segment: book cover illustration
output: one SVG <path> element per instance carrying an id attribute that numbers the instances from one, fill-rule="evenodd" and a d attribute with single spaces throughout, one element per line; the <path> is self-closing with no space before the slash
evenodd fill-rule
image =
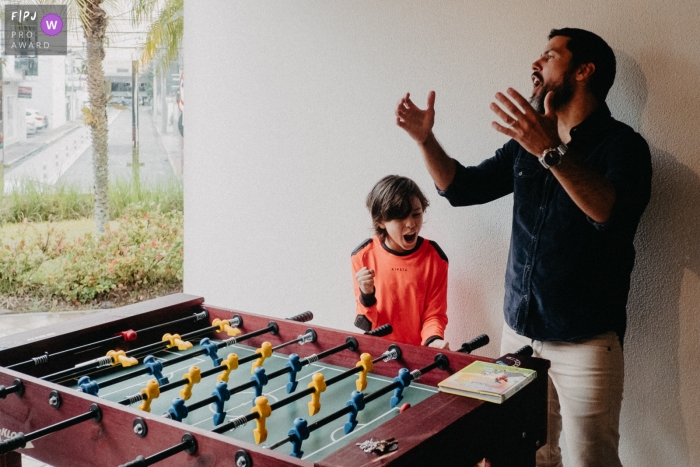
<path id="1" fill-rule="evenodd" d="M 536 371 L 529 369 L 510 366 L 494 363 L 476 361 L 437 384 L 439 390 L 444 392 L 471 397 L 497 403 L 501 403 L 536 378 Z"/>

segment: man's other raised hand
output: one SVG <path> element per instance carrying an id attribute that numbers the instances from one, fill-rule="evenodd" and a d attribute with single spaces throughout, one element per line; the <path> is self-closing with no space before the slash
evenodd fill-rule
<path id="1" fill-rule="evenodd" d="M 490 108 L 503 122 L 492 122 L 492 127 L 499 132 L 516 140 L 527 151 L 539 158 L 545 149 L 554 148 L 560 144 L 561 140 L 558 134 L 558 118 L 552 107 L 553 92 L 551 90 L 546 96 L 544 102 L 545 113 L 541 114 L 535 110 L 529 102 L 522 95 L 512 88 L 508 88 L 507 95 L 499 92 L 495 96 L 498 103 L 494 102 L 490 103 Z"/>
<path id="2" fill-rule="evenodd" d="M 396 121 L 397 125 L 405 130 L 417 143 L 422 144 L 426 141 L 431 134 L 434 123 L 435 112 L 434 108 L 435 96 L 435 91 L 430 91 L 427 100 L 427 109 L 423 110 L 419 108 L 411 101 L 409 92 L 399 100 L 396 110 Z"/>

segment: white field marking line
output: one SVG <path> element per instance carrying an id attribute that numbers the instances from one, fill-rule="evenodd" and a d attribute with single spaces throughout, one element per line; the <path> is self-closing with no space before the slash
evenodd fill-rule
<path id="1" fill-rule="evenodd" d="M 437 389 L 433 389 L 430 387 L 425 387 L 418 383 L 414 385 L 414 384 L 409 385 L 406 389 L 410 388 L 417 389 L 433 393 L 438 393 Z M 391 382 L 393 378 L 387 377 L 381 377 L 373 376 L 368 373 L 366 378 L 370 379 L 383 382 Z M 311 366 L 315 366 L 324 369 L 332 370 L 336 371 L 341 372 L 347 371 L 348 369 L 341 370 L 333 368 L 325 367 L 315 364 L 311 364 Z"/>
<path id="2" fill-rule="evenodd" d="M 252 404 L 245 402 L 229 409 L 225 411 L 226 417 L 232 419 L 236 418 L 241 415 L 235 416 L 228 415 L 228 412 L 246 406 L 252 407 Z M 207 406 L 207 407 L 212 414 L 216 413 L 213 408 L 214 403 L 213 402 Z M 195 426 L 203 423 L 210 420 L 210 418 L 206 418 L 202 420 L 191 425 Z M 254 391 L 244 391 L 236 394 L 254 394 Z M 271 396 L 274 401 L 273 403 L 278 401 L 277 397 Z"/>
<path id="3" fill-rule="evenodd" d="M 242 344 L 234 344 L 231 348 L 238 348 L 249 351 L 253 355 L 257 349 L 252 349 L 252 347 L 246 347 Z M 289 356 L 290 355 L 282 354 L 278 353 L 280 352 L 273 352 L 270 358 L 274 357 L 275 358 L 283 359 L 284 360 L 288 360 Z M 297 353 L 302 360 L 310 355 L 304 356 L 300 355 Z"/>
<path id="4" fill-rule="evenodd" d="M 364 424 L 358 424 L 355 430 L 347 434 L 336 440 L 334 437 L 335 433 L 340 429 L 342 429 L 345 427 L 341 427 L 333 431 L 330 436 L 333 441 L 325 446 L 303 457 L 302 460 L 304 460 L 314 455 L 319 452 L 324 450 L 348 437 L 359 432 L 361 430 L 393 412 L 399 410 L 398 408 L 394 408 L 390 410 L 370 421 Z"/>
<path id="5" fill-rule="evenodd" d="M 282 389 L 286 389 L 286 382 L 285 385 L 273 390 L 269 392 L 263 392 L 262 395 L 266 396 L 278 391 Z M 226 410 L 226 413 L 247 405 L 247 403 L 244 403 Z M 254 391 L 242 391 L 235 394 L 237 395 L 250 394 L 254 394 Z M 213 402 L 208 405 L 210 412 L 215 413 L 212 405 L 215 403 Z M 304 379 L 313 376 L 310 374 L 297 379 L 298 382 Z M 276 403 L 279 399 L 274 396 L 272 396 Z M 233 417 L 232 415 L 226 415 L 229 417 Z"/>
<path id="6" fill-rule="evenodd" d="M 232 408 L 225 411 L 227 413 L 227 417 L 229 417 L 228 413 L 230 410 L 234 410 L 241 407 L 246 406 L 253 407 L 250 405 L 247 402 Z M 211 421 L 211 417 L 202 419 L 198 422 L 191 424 L 192 426 L 196 426 L 201 424 L 205 422 Z M 215 412 L 213 407 L 215 403 L 213 402 L 206 407 L 209 409 L 210 413 L 214 414 Z M 253 395 L 255 391 L 244 391 L 236 394 L 241 394 L 239 395 L 249 394 Z M 235 416 L 230 418 L 236 418 Z"/>

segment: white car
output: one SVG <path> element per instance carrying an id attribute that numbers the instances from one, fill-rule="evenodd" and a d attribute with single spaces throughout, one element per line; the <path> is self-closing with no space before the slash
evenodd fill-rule
<path id="1" fill-rule="evenodd" d="M 34 109 L 26 109 L 26 116 L 28 117 L 32 116 L 35 120 L 37 130 L 44 129 L 48 127 L 48 118 L 43 114 Z"/>
<path id="2" fill-rule="evenodd" d="M 37 130 L 36 121 L 33 115 L 29 114 L 25 117 L 26 125 L 26 134 L 28 135 L 32 135 L 36 134 Z"/>

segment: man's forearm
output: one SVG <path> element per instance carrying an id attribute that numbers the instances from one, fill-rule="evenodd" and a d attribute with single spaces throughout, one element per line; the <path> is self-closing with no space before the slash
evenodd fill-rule
<path id="1" fill-rule="evenodd" d="M 451 183 L 454 178 L 456 170 L 455 161 L 447 155 L 431 132 L 426 141 L 419 145 L 423 155 L 424 161 L 429 173 L 433 179 L 435 184 L 439 190 L 445 190 Z"/>
<path id="2" fill-rule="evenodd" d="M 615 188 L 610 180 L 577 162 L 573 159 L 567 157 L 562 163 L 551 169 L 553 173 L 572 200 L 585 214 L 596 222 L 601 223 L 606 222 L 610 217 L 616 198 Z"/>

